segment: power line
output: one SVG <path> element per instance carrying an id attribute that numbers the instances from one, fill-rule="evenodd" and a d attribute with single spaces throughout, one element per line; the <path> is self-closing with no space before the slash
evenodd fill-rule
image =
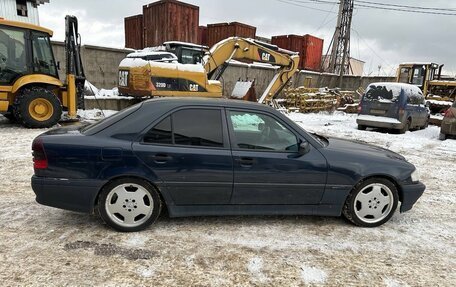
<path id="1" fill-rule="evenodd" d="M 307 6 L 296 3 L 297 2 L 292 2 L 292 0 L 274 0 L 276 1 L 287 4 L 292 5 L 309 9 L 319 11 L 330 13 L 336 13 L 330 11 L 317 8 Z"/>
<path id="2" fill-rule="evenodd" d="M 375 6 L 363 4 L 356 4 L 357 7 L 364 7 L 368 8 L 384 10 L 395 11 L 406 12 L 413 13 L 428 14 L 439 15 L 456 16 L 456 13 L 447 13 L 441 12 L 423 11 L 413 10 L 398 8 L 391 8 Z"/>
<path id="3" fill-rule="evenodd" d="M 371 4 L 381 6 L 395 7 L 406 8 L 410 8 L 416 10 L 428 10 L 447 11 L 456 11 L 456 8 L 447 8 L 427 7 L 417 6 L 403 5 L 386 3 L 382 3 L 367 1 L 358 0 L 355 2 L 362 3 Z"/>
<path id="4" fill-rule="evenodd" d="M 456 12 L 456 8 L 445 8 L 427 7 L 417 6 L 403 5 L 384 3 L 380 3 L 376 2 L 368 1 L 357 0 L 355 4 L 355 8 L 374 9 L 401 12 L 414 13 L 435 15 L 452 16 L 456 16 L 456 13 L 438 12 L 439 11 L 445 11 Z M 328 4 L 332 5 L 341 3 L 337 2 L 325 0 L 275 0 L 277 1 L 291 5 L 297 6 L 319 11 L 330 12 L 326 10 L 306 6 L 301 3 L 312 4 Z"/>

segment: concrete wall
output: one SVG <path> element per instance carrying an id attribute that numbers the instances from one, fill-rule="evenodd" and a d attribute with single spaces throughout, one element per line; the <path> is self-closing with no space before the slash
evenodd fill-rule
<path id="1" fill-rule="evenodd" d="M 81 47 L 81 54 L 87 79 L 98 88 L 111 89 L 117 86 L 118 78 L 118 65 L 125 56 L 133 50 L 125 49 L 116 49 L 86 45 Z M 259 98 L 267 87 L 274 76 L 275 72 L 274 68 L 266 66 L 251 65 L 240 63 L 234 63 L 229 65 L 222 77 L 221 81 L 224 87 L 224 96 L 230 97 L 235 84 L 239 80 L 255 80 L 255 89 Z M 333 74 L 326 74 L 308 71 L 302 71 L 293 77 L 291 84 L 294 87 L 303 86 L 307 77 L 311 77 L 311 87 L 317 88 L 322 87 L 334 88 L 338 87 L 339 77 Z M 345 76 L 342 87 L 343 90 L 355 90 L 361 87 L 366 87 L 369 83 L 376 82 L 394 81 L 394 77 L 369 77 Z M 57 62 L 60 61 L 60 68 L 59 75 L 61 80 L 65 80 L 65 58 L 64 43 L 60 42 L 53 42 L 53 48 Z"/>
<path id="2" fill-rule="evenodd" d="M 132 50 L 124 49 L 117 49 L 85 45 L 81 47 L 81 55 L 87 80 L 88 80 L 98 88 L 111 89 L 117 86 L 118 78 L 118 67 L 122 59 L 124 59 L 126 55 L 132 52 Z M 56 60 L 60 62 L 59 76 L 61 80 L 65 80 L 66 72 L 65 47 L 63 42 L 52 42 L 54 52 Z"/>
<path id="3" fill-rule="evenodd" d="M 275 72 L 273 68 L 267 67 L 254 66 L 240 63 L 241 64 L 231 64 L 226 70 L 221 80 L 224 86 L 224 92 L 225 96 L 230 96 L 237 80 L 255 80 L 255 88 L 259 98 L 274 77 Z M 290 85 L 294 87 L 304 86 L 306 78 L 311 78 L 311 88 L 318 88 L 322 87 L 335 88 L 339 86 L 339 77 L 334 74 L 320 73 L 309 71 L 301 71 L 292 78 Z M 371 77 L 345 76 L 343 82 L 341 89 L 344 90 L 355 90 L 361 87 L 365 88 L 369 84 L 375 82 L 382 82 L 395 81 L 395 77 Z"/>

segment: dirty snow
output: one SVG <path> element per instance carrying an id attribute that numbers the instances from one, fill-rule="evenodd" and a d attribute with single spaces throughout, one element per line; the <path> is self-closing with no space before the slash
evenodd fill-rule
<path id="1" fill-rule="evenodd" d="M 420 170 L 427 190 L 411 211 L 403 214 L 396 213 L 388 223 L 378 228 L 368 229 L 352 226 L 341 218 L 292 216 L 206 217 L 170 219 L 164 214 L 153 227 L 138 233 L 118 233 L 104 226 L 98 217 L 61 210 L 37 204 L 30 184 L 30 178 L 33 173 L 30 148 L 33 138 L 46 130 L 30 130 L 11 124 L 0 115 L 0 132 L 2 139 L 0 150 L 0 175 L 2 182 L 0 193 L 0 282 L 5 286 L 211 286 L 456 286 L 456 236 L 456 140 L 438 141 L 439 128 L 435 126 L 401 135 L 375 131 L 357 131 L 356 116 L 338 112 L 333 115 L 325 114 L 289 114 L 291 118 L 310 131 L 374 144 L 401 153 Z"/>

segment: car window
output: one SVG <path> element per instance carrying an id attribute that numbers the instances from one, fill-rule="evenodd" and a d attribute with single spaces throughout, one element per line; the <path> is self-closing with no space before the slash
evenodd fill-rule
<path id="1" fill-rule="evenodd" d="M 257 150 L 284 151 L 286 152 L 297 151 L 299 146 L 297 137 L 282 124 L 272 117 L 261 113 L 248 112 L 230 111 L 229 114 L 234 135 L 233 134 L 234 148 Z"/>
<path id="2" fill-rule="evenodd" d="M 186 109 L 184 110 L 180 110 L 172 114 L 172 122 L 174 138 L 174 143 L 177 145 L 204 146 L 211 147 L 223 147 L 223 132 L 221 111 L 216 109 Z"/>
<path id="3" fill-rule="evenodd" d="M 395 84 L 391 85 L 386 83 L 384 84 L 373 84 L 369 85 L 362 100 L 369 101 L 377 101 L 386 103 L 397 102 L 402 92 L 404 92 L 400 86 Z"/>
<path id="4" fill-rule="evenodd" d="M 223 131 L 221 111 L 217 109 L 187 109 L 183 110 L 179 110 L 161 121 L 148 131 L 144 137 L 142 142 L 153 144 L 169 144 L 193 146 L 214 147 L 223 147 Z"/>
<path id="5" fill-rule="evenodd" d="M 171 116 L 169 116 L 163 120 L 152 128 L 145 136 L 144 138 L 144 142 L 148 143 L 167 144 L 173 144 L 172 137 Z"/>

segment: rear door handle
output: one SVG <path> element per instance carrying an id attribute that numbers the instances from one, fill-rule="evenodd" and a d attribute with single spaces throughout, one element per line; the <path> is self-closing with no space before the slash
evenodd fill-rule
<path id="1" fill-rule="evenodd" d="M 154 162 L 155 162 L 159 164 L 163 164 L 171 160 L 172 158 L 172 157 L 166 154 L 156 154 L 153 158 Z"/>
<path id="2" fill-rule="evenodd" d="M 242 157 L 237 160 L 243 168 L 244 167 L 251 167 L 253 165 L 254 161 L 254 159 L 249 157 Z"/>

